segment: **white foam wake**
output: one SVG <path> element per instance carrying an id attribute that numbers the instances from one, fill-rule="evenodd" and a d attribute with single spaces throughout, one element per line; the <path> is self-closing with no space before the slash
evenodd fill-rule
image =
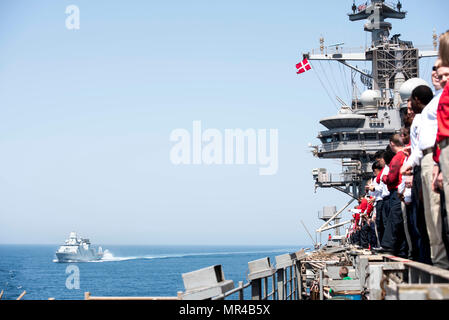
<path id="1" fill-rule="evenodd" d="M 125 257 L 114 256 L 113 253 L 106 249 L 107 250 L 104 250 L 102 259 L 97 261 L 91 261 L 94 262 L 106 262 L 123 261 L 130 260 L 141 259 L 142 257 L 135 256 L 131 256 Z"/>
<path id="2" fill-rule="evenodd" d="M 160 259 L 179 258 L 197 256 L 221 255 L 242 254 L 266 253 L 267 252 L 290 252 L 296 249 L 289 249 L 276 249 L 272 250 L 250 251 L 246 251 L 224 252 L 209 252 L 187 253 L 164 254 L 158 255 L 153 255 L 131 256 L 124 256 L 126 257 L 118 256 L 114 256 L 114 254 L 108 250 L 104 250 L 103 259 L 96 261 L 91 262 L 117 262 L 130 260 L 145 259 L 149 260 L 152 259 Z"/>

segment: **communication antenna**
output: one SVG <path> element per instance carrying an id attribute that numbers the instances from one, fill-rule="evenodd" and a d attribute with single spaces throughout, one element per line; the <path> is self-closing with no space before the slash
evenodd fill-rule
<path id="1" fill-rule="evenodd" d="M 315 247 L 316 245 L 316 241 L 315 241 L 305 225 L 302 219 L 301 222 L 304 228 L 308 234 L 312 241 L 314 245 Z"/>
<path id="2" fill-rule="evenodd" d="M 436 31 L 437 30 L 433 29 L 433 37 L 432 35 L 433 41 L 433 47 L 436 52 L 438 44 L 437 40 L 438 38 L 436 32 Z"/>
<path id="3" fill-rule="evenodd" d="M 336 44 L 335 44 L 327 46 L 328 47 L 335 47 L 336 51 L 338 51 L 340 45 L 341 46 L 345 44 L 346 43 L 338 43 Z"/>

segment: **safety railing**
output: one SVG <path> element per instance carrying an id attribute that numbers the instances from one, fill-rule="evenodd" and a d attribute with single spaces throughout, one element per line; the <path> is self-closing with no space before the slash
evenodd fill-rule
<path id="1" fill-rule="evenodd" d="M 232 280 L 226 280 L 221 265 L 216 265 L 187 273 L 182 275 L 184 283 L 185 291 L 179 291 L 176 297 L 106 297 L 92 296 L 89 292 L 85 292 L 85 300 L 224 300 L 228 298 L 237 296 L 235 300 L 297 300 L 310 299 L 314 300 L 335 299 L 330 293 L 330 287 L 335 293 L 344 292 L 343 295 L 358 295 L 370 300 L 437 299 L 449 299 L 449 271 L 433 266 L 389 255 L 373 255 L 360 250 L 336 248 L 340 251 L 346 251 L 345 255 L 352 266 L 348 268 L 352 280 L 341 280 L 338 275 L 340 267 L 337 260 L 307 260 L 304 250 L 292 253 L 275 256 L 275 268 L 268 257 L 248 262 L 249 271 L 247 283 L 239 280 L 237 288 Z M 333 249 L 326 250 L 331 253 Z"/>
<path id="2" fill-rule="evenodd" d="M 295 253 L 276 256 L 276 269 L 272 266 L 268 257 L 253 261 L 248 263 L 249 269 L 248 282 L 244 284 L 243 281 L 239 281 L 238 286 L 230 290 L 214 296 L 202 298 L 214 300 L 223 300 L 228 297 L 233 295 L 238 294 L 238 300 L 244 300 L 245 296 L 244 292 L 246 288 L 250 288 L 251 296 L 251 300 L 298 300 L 303 299 L 304 289 L 303 281 L 305 276 L 301 274 L 301 262 L 306 257 L 304 249 Z M 200 288 L 186 288 L 184 295 L 189 296 L 190 291 L 192 293 Z M 202 278 L 196 280 L 203 284 L 208 275 L 204 272 Z M 217 287 L 221 286 L 220 281 L 216 282 L 212 281 L 212 287 Z M 224 281 L 224 277 L 220 280 Z"/>

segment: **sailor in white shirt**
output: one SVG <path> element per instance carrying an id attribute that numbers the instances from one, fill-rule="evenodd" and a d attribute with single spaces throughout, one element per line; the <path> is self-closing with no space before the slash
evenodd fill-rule
<path id="1" fill-rule="evenodd" d="M 431 101 L 423 110 L 421 114 L 421 123 L 419 135 L 419 139 L 418 146 L 421 152 L 421 157 L 431 153 L 435 143 L 438 128 L 437 117 L 437 113 L 438 103 L 442 93 L 440 89 Z"/>
<path id="2" fill-rule="evenodd" d="M 381 195 L 382 201 L 378 201 L 379 205 L 376 206 L 378 227 L 379 240 L 381 243 L 383 234 L 385 230 L 387 224 L 387 220 L 389 213 L 389 207 L 388 205 L 389 201 L 390 193 L 386 184 L 382 181 L 383 177 L 389 173 L 389 168 L 386 164 L 382 170 L 380 175 L 380 179 L 376 178 L 376 182 L 378 181 L 380 193 Z"/>
<path id="3" fill-rule="evenodd" d="M 411 229 L 409 227 L 410 223 L 409 220 L 413 209 L 412 200 L 412 186 L 410 176 L 402 175 L 401 182 L 398 188 L 398 193 L 403 195 L 403 201 L 401 201 L 402 216 L 403 216 L 405 234 L 408 246 L 408 257 L 412 257 L 413 250 L 414 244 L 412 241 Z M 405 161 L 406 162 L 410 157 L 407 157 Z M 421 214 L 423 215 L 423 211 Z"/>
<path id="4" fill-rule="evenodd" d="M 420 131 L 422 127 L 422 115 L 419 113 L 415 114 L 415 116 L 413 120 L 412 124 L 410 128 L 410 148 L 411 152 L 410 155 L 404 163 L 404 166 L 413 168 L 420 165 L 420 162 L 422 155 L 418 145 L 419 143 Z"/>
<path id="5" fill-rule="evenodd" d="M 433 93 L 428 85 L 421 85 L 414 88 L 408 100 L 408 104 L 412 109 L 415 114 L 415 117 L 411 127 L 410 139 L 411 145 L 411 150 L 410 155 L 402 167 L 400 172 L 406 180 L 408 186 L 412 185 L 412 191 L 411 198 L 412 208 L 403 208 L 406 212 L 411 233 L 409 234 L 410 242 L 413 246 L 411 253 L 413 259 L 423 263 L 431 263 L 431 255 L 429 250 L 430 246 L 428 239 L 428 235 L 429 231 L 426 225 L 425 213 L 423 199 L 419 196 L 423 188 L 421 176 L 421 164 L 422 152 L 418 145 L 421 137 L 423 126 L 423 115 L 421 114 L 425 107 L 432 101 Z"/>
<path id="6" fill-rule="evenodd" d="M 442 238 L 441 232 L 442 228 L 442 220 L 440 212 L 440 195 L 432 191 L 432 174 L 434 166 L 433 155 L 433 149 L 435 142 L 438 128 L 437 115 L 438 104 L 441 94 L 441 88 L 436 70 L 441 65 L 441 61 L 437 60 L 433 69 L 432 76 L 432 82 L 436 90 L 436 94 L 433 99 L 429 102 L 421 112 L 420 123 L 418 133 L 418 147 L 419 151 L 412 152 L 411 160 L 405 163 L 400 173 L 404 172 L 412 167 L 421 166 L 421 172 L 418 174 L 422 182 L 422 190 L 424 210 L 424 217 L 425 223 L 416 222 L 420 225 L 425 224 L 430 247 L 430 258 L 432 263 L 439 267 L 449 269 L 449 261 Z M 417 173 L 415 170 L 415 180 Z M 420 262 L 431 263 L 425 261 Z"/>
<path id="7" fill-rule="evenodd" d="M 374 174 L 374 178 L 372 179 L 370 184 L 368 188 L 369 190 L 369 195 L 375 198 L 374 206 L 375 208 L 373 216 L 373 220 L 375 223 L 375 231 L 376 237 L 377 247 L 380 247 L 381 235 L 383 235 L 382 214 L 382 199 L 383 201 L 382 194 L 383 188 L 382 184 L 385 185 L 382 181 L 377 182 L 376 178 L 382 171 L 382 167 L 380 162 L 376 161 L 372 166 L 372 170 Z"/>
<path id="8" fill-rule="evenodd" d="M 433 155 L 433 149 L 435 142 L 438 128 L 437 113 L 438 103 L 442 92 L 436 70 L 441 66 L 441 61 L 438 59 L 435 64 L 432 74 L 432 82 L 435 88 L 436 92 L 435 96 L 426 107 L 422 111 L 421 127 L 418 146 L 421 151 L 421 172 L 423 199 L 427 232 L 429 236 L 432 263 L 439 267 L 449 269 L 449 262 L 442 238 L 441 232 L 442 228 L 442 220 L 440 212 L 440 194 L 432 191 L 432 174 L 434 166 Z"/>

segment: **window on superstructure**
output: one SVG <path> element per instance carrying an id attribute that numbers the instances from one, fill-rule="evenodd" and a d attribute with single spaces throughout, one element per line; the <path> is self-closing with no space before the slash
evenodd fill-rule
<path id="1" fill-rule="evenodd" d="M 378 140 L 377 134 L 375 133 L 365 133 L 364 136 L 365 136 L 365 140 Z"/>
<path id="2" fill-rule="evenodd" d="M 392 135 L 392 133 L 381 133 L 380 135 L 380 139 L 383 140 L 389 140 Z"/>

